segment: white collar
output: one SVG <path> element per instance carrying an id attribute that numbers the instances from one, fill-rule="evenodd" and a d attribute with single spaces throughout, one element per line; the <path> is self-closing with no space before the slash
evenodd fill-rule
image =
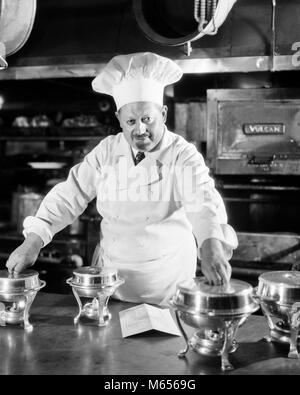
<path id="1" fill-rule="evenodd" d="M 136 156 L 139 151 L 132 146 L 131 147 L 133 154 L 133 156 L 136 157 Z"/>
<path id="2" fill-rule="evenodd" d="M 151 160 L 155 160 L 159 158 L 160 161 L 163 161 L 163 157 L 161 157 L 161 152 L 165 150 L 169 147 L 174 143 L 174 133 L 169 132 L 166 126 L 165 125 L 165 129 L 163 137 L 160 143 L 159 142 L 159 146 L 158 150 L 153 151 L 144 153 L 146 154 L 144 155 L 153 159 Z M 118 136 L 117 143 L 115 150 L 115 154 L 118 156 L 126 156 L 129 154 L 133 155 L 139 151 L 135 149 L 135 148 L 128 144 L 127 140 L 125 139 L 124 134 L 125 133 L 121 132 L 116 136 Z"/>

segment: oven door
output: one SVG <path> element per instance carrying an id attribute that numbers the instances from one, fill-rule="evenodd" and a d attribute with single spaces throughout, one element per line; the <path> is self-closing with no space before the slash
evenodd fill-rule
<path id="1" fill-rule="evenodd" d="M 300 177 L 290 176 L 247 176 L 243 175 L 233 176 L 215 175 L 216 187 L 220 192 L 225 203 L 229 222 L 237 232 L 239 246 L 233 253 L 231 264 L 233 269 L 232 276 L 247 281 L 256 286 L 260 274 L 272 270 L 300 270 L 300 220 Z"/>
<path id="2" fill-rule="evenodd" d="M 259 175 L 296 175 L 300 174 L 300 91 L 280 89 L 238 89 L 236 90 L 209 90 L 207 107 L 208 111 L 208 143 L 207 148 L 208 162 L 215 174 L 234 175 L 240 174 Z"/>

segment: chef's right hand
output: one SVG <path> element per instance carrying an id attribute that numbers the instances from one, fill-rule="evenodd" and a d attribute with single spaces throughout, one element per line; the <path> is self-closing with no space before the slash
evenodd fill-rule
<path id="1" fill-rule="evenodd" d="M 43 241 L 38 235 L 34 233 L 30 233 L 21 245 L 14 250 L 9 257 L 8 261 L 6 262 L 6 266 L 9 272 L 19 273 L 26 269 L 34 264 L 38 257 L 40 251 L 43 245 Z"/>
<path id="2" fill-rule="evenodd" d="M 203 274 L 206 278 L 207 282 L 212 285 L 224 285 L 229 283 L 231 276 L 232 269 L 228 261 L 225 256 L 224 249 L 221 241 L 217 239 L 211 238 L 205 240 L 202 245 L 201 250 L 201 256 L 202 260 L 201 265 L 201 269 Z"/>

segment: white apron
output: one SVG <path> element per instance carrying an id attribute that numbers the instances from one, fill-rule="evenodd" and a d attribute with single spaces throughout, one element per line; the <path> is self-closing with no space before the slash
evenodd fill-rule
<path id="1" fill-rule="evenodd" d="M 162 164 L 156 160 L 155 156 L 148 155 L 138 166 L 134 166 L 130 147 L 125 146 L 120 154 L 116 153 L 116 162 L 107 169 L 107 174 L 102 174 L 97 195 L 97 208 L 102 217 L 100 246 L 94 260 L 94 264 L 117 268 L 119 274 L 126 282 L 116 290 L 115 296 L 119 299 L 132 302 L 143 302 L 157 304 L 166 304 L 175 292 L 177 284 L 187 282 L 195 276 L 197 259 L 196 245 L 191 226 L 182 207 L 179 207 L 174 198 L 173 179 L 169 174 L 165 177 L 161 168 Z M 119 168 L 126 172 L 126 182 L 121 182 Z M 164 194 L 163 201 L 159 200 L 160 193 Z M 107 195 L 109 189 L 110 195 Z"/>

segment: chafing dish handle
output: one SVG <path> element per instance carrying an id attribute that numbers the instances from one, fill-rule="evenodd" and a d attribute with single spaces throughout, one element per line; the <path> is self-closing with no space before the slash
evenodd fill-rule
<path id="1" fill-rule="evenodd" d="M 186 343 L 186 345 L 185 349 L 179 351 L 178 355 L 178 358 L 185 358 L 186 355 L 189 349 L 190 344 L 189 343 L 188 337 L 184 330 L 179 317 L 180 312 L 176 309 L 175 311 L 175 315 L 178 326 L 183 336 Z"/>
<path id="2" fill-rule="evenodd" d="M 258 287 L 255 287 L 254 289 L 253 287 L 252 296 L 254 303 L 257 303 L 255 304 L 260 305 L 260 298 L 258 294 L 257 295 Z"/>
<path id="3" fill-rule="evenodd" d="M 261 296 L 257 294 L 258 288 L 259 287 L 255 287 L 253 290 L 253 298 L 256 303 L 259 303 L 262 311 L 267 320 L 269 328 L 272 330 L 275 329 L 275 325 L 272 320 L 269 311 L 268 313 L 268 309 L 265 304 L 268 303 L 276 304 L 279 299 L 279 296 L 275 297 L 261 297 Z"/>
<path id="4" fill-rule="evenodd" d="M 46 281 L 42 280 L 40 280 L 40 284 L 39 287 L 33 289 L 34 291 L 38 291 L 46 286 Z"/>
<path id="5" fill-rule="evenodd" d="M 298 334 L 300 326 L 300 302 L 295 302 L 291 310 L 290 317 L 291 321 L 290 338 L 290 348 L 288 356 L 288 358 L 297 359 L 299 359 L 299 355 L 297 350 L 297 346 Z"/>

